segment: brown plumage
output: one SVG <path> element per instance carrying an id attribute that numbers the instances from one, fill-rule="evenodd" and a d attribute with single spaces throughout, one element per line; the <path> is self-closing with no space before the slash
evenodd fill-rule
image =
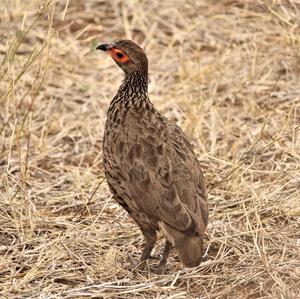
<path id="1" fill-rule="evenodd" d="M 185 266 L 190 267 L 199 266 L 203 252 L 203 237 L 208 221 L 208 212 L 206 186 L 200 166 L 189 140 L 178 126 L 161 115 L 153 106 L 148 97 L 148 60 L 143 50 L 134 42 L 127 40 L 123 40 L 113 43 L 100 45 L 96 48 L 108 53 L 125 73 L 125 78 L 117 93 L 111 102 L 108 110 L 103 143 L 103 159 L 106 178 L 114 198 L 131 216 L 139 226 L 145 238 L 145 246 L 139 262 L 144 262 L 150 255 L 156 241 L 156 232 L 160 229 L 167 240 L 159 266 L 164 266 L 172 246 L 178 250 L 180 259 Z"/>

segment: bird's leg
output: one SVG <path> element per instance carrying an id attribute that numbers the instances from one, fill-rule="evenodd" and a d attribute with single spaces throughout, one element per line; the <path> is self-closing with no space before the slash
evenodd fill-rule
<path id="1" fill-rule="evenodd" d="M 152 231 L 141 229 L 145 239 L 145 243 L 144 248 L 141 255 L 139 264 L 143 264 L 147 259 L 149 259 L 151 252 L 157 240 L 157 236 L 155 231 Z"/>
<path id="2" fill-rule="evenodd" d="M 150 254 L 157 240 L 156 230 L 155 232 L 155 230 L 147 229 L 142 226 L 138 223 L 139 226 L 141 231 L 143 234 L 145 241 L 143 250 L 139 260 L 139 263 L 135 264 L 129 256 L 130 262 L 132 267 L 136 269 L 144 269 L 146 265 L 146 263 L 145 263 L 147 259 L 151 258 Z"/>
<path id="3" fill-rule="evenodd" d="M 146 233 L 143 232 L 146 242 L 142 253 L 138 264 L 136 265 L 131 261 L 132 265 L 134 265 L 134 268 L 144 270 L 146 265 L 145 261 L 150 258 L 152 258 L 150 254 L 156 242 L 157 238 L 156 233 L 150 233 L 149 231 Z M 156 274 L 161 274 L 164 272 L 166 263 L 170 252 L 172 248 L 172 243 L 167 240 L 164 247 L 163 251 L 162 256 L 158 265 L 149 267 L 150 271 Z"/>
<path id="4" fill-rule="evenodd" d="M 166 263 L 170 252 L 173 246 L 172 247 L 172 243 L 167 240 L 166 240 L 162 256 L 158 265 L 151 268 L 151 271 L 156 274 L 162 274 L 164 272 Z"/>
<path id="5" fill-rule="evenodd" d="M 160 262 L 158 266 L 160 267 L 164 267 L 165 266 L 170 252 L 172 248 L 173 247 L 171 242 L 167 240 L 166 240 L 162 256 Z"/>

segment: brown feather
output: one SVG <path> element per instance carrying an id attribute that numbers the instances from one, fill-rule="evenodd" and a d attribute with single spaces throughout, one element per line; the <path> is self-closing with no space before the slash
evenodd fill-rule
<path id="1" fill-rule="evenodd" d="M 129 41 L 115 42 L 116 47 L 125 52 L 137 65 L 132 66 L 118 64 L 126 73 L 125 79 L 111 103 L 108 111 L 103 144 L 103 159 L 107 180 L 114 197 L 130 214 L 140 227 L 146 239 L 146 245 L 142 258 L 147 258 L 148 251 L 150 253 L 156 239 L 156 231 L 162 229 L 166 238 L 175 246 L 184 265 L 189 266 L 197 266 L 201 261 L 203 247 L 202 240 L 208 221 L 208 213 L 207 196 L 204 178 L 198 161 L 189 140 L 178 126 L 161 115 L 153 106 L 149 99 L 147 87 L 148 81 L 146 61 L 146 56 L 137 45 Z M 141 61 L 139 66 L 139 56 Z"/>

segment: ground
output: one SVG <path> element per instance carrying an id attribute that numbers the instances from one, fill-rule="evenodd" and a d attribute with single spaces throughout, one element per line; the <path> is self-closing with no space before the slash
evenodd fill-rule
<path id="1" fill-rule="evenodd" d="M 299 0 L 247 1 L 240 0 L 198 1 L 169 0 L 163 1 L 80 0 L 76 1 L 2 0 L 0 4 L 0 282 L 0 298 L 276 298 L 300 298 L 300 22 L 300 4 Z M 143 46 L 150 60 L 150 99 L 160 111 L 177 122 L 192 139 L 208 185 L 210 216 L 205 242 L 208 258 L 198 268 L 186 269 L 182 267 L 174 250 L 171 255 L 166 273 L 162 275 L 132 271 L 128 256 L 137 260 L 142 248 L 143 239 L 139 230 L 123 209 L 111 199 L 103 174 L 101 146 L 106 111 L 123 75 L 110 58 L 95 51 L 96 44 L 124 38 L 134 39 Z M 154 253 L 159 256 L 163 242 L 161 237 Z"/>

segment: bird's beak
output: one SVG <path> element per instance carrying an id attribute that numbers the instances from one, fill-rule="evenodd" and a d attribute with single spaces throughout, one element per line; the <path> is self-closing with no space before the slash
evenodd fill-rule
<path id="1" fill-rule="evenodd" d="M 109 44 L 101 44 L 96 47 L 96 51 L 97 50 L 107 51 L 115 47 L 115 44 L 113 43 Z"/>

